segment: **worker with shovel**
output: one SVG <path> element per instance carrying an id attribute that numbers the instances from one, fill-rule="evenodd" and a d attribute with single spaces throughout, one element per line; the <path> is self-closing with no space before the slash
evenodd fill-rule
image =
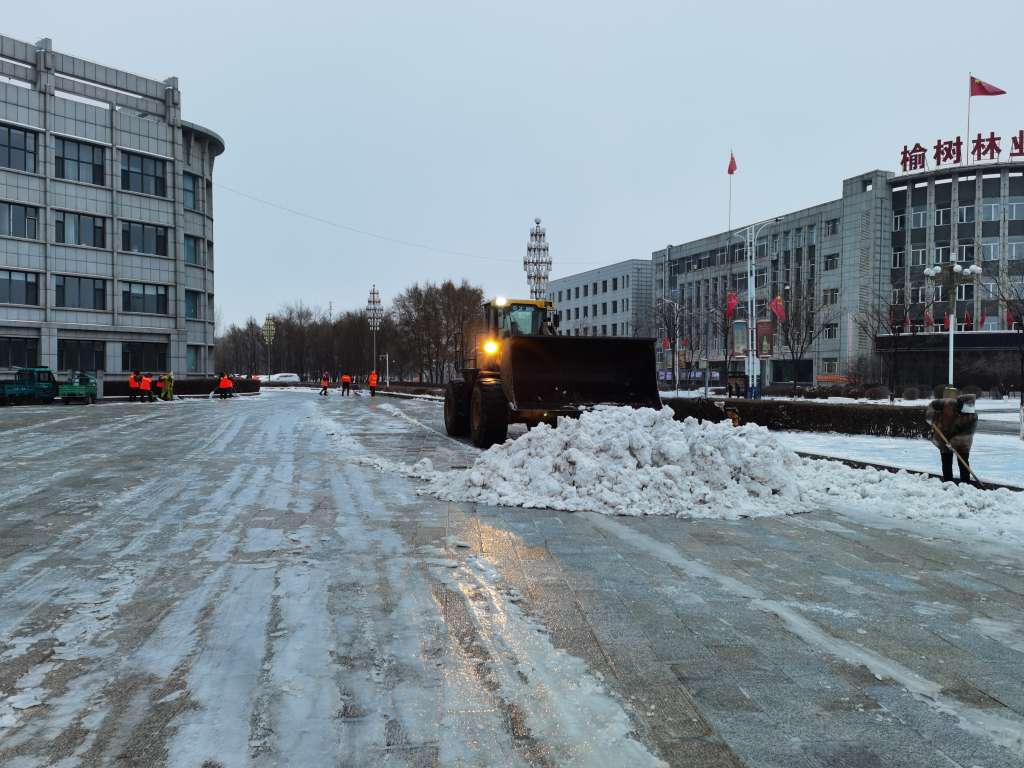
<path id="1" fill-rule="evenodd" d="M 932 428 L 931 439 L 940 452 L 943 481 L 953 481 L 953 463 L 955 459 L 959 465 L 960 482 L 982 485 L 969 465 L 969 457 L 977 422 L 974 395 L 961 395 L 957 397 L 950 397 L 933 400 L 926 409 L 926 418 Z"/>

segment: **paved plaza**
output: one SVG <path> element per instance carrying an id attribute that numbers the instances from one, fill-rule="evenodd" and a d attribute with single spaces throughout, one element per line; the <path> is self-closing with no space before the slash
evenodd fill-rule
<path id="1" fill-rule="evenodd" d="M 291 391 L 225 400 L 0 410 L 0 766 L 188 766 L 676 766 L 688 768 L 1021 767 L 1024 763 L 1024 554 L 1008 546 L 943 535 L 922 524 L 889 525 L 829 509 L 795 516 L 729 521 L 607 516 L 441 502 L 417 494 L 417 482 L 394 469 L 428 457 L 437 469 L 469 466 L 478 451 L 444 435 L 438 403 Z"/>

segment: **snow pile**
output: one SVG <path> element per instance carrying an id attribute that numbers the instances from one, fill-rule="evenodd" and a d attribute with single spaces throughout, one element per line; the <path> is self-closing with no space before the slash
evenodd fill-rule
<path id="1" fill-rule="evenodd" d="M 802 461 L 761 426 L 751 425 L 735 428 L 730 424 L 674 420 L 672 410 L 603 407 L 582 414 L 578 419 L 562 419 L 556 429 L 542 424 L 517 439 L 488 449 L 469 469 L 430 475 L 426 492 L 443 499 L 498 505 L 629 515 L 672 515 L 680 517 L 729 519 L 788 514 L 808 509 L 795 478 Z M 415 476 L 428 477 L 429 469 L 423 462 L 417 463 Z"/>
<path id="2" fill-rule="evenodd" d="M 857 469 L 833 461 L 805 459 L 796 475 L 805 498 L 817 508 L 832 509 L 839 512 L 862 511 L 894 518 L 940 522 L 958 528 L 999 538 L 1024 534 L 1024 521 L 1020 512 L 1024 507 L 1024 494 L 1003 489 L 983 490 L 964 484 L 944 483 L 929 476 L 904 472 L 892 473 L 871 468 Z"/>

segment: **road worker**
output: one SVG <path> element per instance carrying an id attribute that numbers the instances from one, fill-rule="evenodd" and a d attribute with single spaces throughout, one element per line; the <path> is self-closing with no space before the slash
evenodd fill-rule
<path id="1" fill-rule="evenodd" d="M 324 372 L 321 377 L 320 383 L 321 389 L 319 395 L 326 397 L 328 396 L 328 389 L 330 382 L 328 373 Z"/>
<path id="2" fill-rule="evenodd" d="M 231 396 L 232 394 L 233 383 L 230 378 L 226 373 L 221 373 L 219 378 L 218 387 L 218 394 L 221 399 L 225 399 Z"/>
<path id="3" fill-rule="evenodd" d="M 152 376 L 148 373 L 144 373 L 141 378 L 139 388 L 140 392 L 140 396 L 143 401 L 154 402 L 154 397 L 152 391 Z"/>
<path id="4" fill-rule="evenodd" d="M 352 378 L 350 374 L 344 373 L 341 377 L 342 391 L 342 395 L 351 395 L 351 390 Z"/>
<path id="5" fill-rule="evenodd" d="M 128 378 L 128 390 L 130 402 L 134 402 L 138 398 L 140 386 L 140 375 L 138 371 L 133 371 Z"/>
<path id="6" fill-rule="evenodd" d="M 173 391 L 174 381 L 173 372 L 169 372 L 163 377 L 163 385 L 161 395 L 164 400 L 169 401 L 173 401 L 174 397 Z"/>
<path id="7" fill-rule="evenodd" d="M 371 397 L 375 397 L 376 390 L 378 382 L 378 376 L 376 371 L 372 370 L 369 375 L 368 380 L 368 386 L 370 391 Z"/>

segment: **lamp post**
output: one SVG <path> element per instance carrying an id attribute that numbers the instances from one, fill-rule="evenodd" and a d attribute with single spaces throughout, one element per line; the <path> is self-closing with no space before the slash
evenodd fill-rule
<path id="1" fill-rule="evenodd" d="M 385 353 L 379 356 L 385 360 L 385 383 L 387 388 L 390 389 L 390 360 L 389 353 Z"/>
<path id="2" fill-rule="evenodd" d="M 262 326 L 262 334 L 267 346 L 267 369 L 268 381 L 271 374 L 270 349 L 276 334 L 276 324 L 272 316 L 269 314 L 266 316 Z"/>
<path id="3" fill-rule="evenodd" d="M 955 263 L 945 272 L 944 289 L 948 295 L 947 302 L 949 309 L 947 314 L 948 332 L 948 357 L 947 388 L 954 389 L 954 342 L 956 323 L 956 288 L 959 283 L 973 282 L 982 272 L 982 268 L 975 264 L 965 267 Z M 933 279 L 943 273 L 943 265 L 936 265 L 922 270 L 925 276 Z"/>
<path id="4" fill-rule="evenodd" d="M 679 372 L 680 320 L 680 313 L 681 307 L 679 303 L 664 297 L 659 297 L 659 301 L 672 306 L 673 310 L 675 343 L 673 348 L 674 378 L 674 387 L 678 397 L 679 387 Z"/>
<path id="5" fill-rule="evenodd" d="M 378 289 L 373 285 L 370 291 L 366 311 L 369 324 L 372 334 L 372 352 L 371 363 L 375 371 L 377 361 L 376 344 L 376 335 L 381 326 L 384 313 Z"/>
<path id="6" fill-rule="evenodd" d="M 777 217 L 772 220 L 748 226 L 746 230 L 747 301 L 747 358 L 746 362 L 748 383 L 752 396 L 759 383 L 760 369 L 760 363 L 757 357 L 756 342 L 756 279 L 755 252 L 757 240 L 766 227 L 782 221 L 782 217 Z"/>

